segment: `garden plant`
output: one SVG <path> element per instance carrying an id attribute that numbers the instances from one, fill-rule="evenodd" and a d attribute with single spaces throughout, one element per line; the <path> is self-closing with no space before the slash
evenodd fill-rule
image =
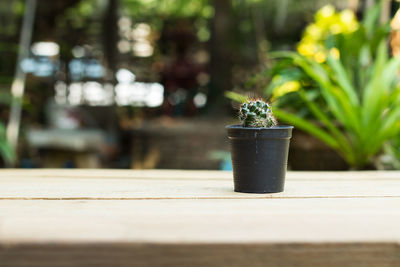
<path id="1" fill-rule="evenodd" d="M 400 58 L 390 58 L 386 40 L 389 30 L 388 25 L 379 25 L 380 8 L 378 4 L 368 12 L 362 22 L 358 22 L 355 16 L 349 9 L 339 13 L 331 6 L 324 7 L 316 13 L 315 22 L 308 26 L 295 52 L 285 51 L 272 53 L 272 57 L 279 59 L 270 72 L 273 76 L 271 84 L 266 90 L 266 95 L 271 96 L 274 103 L 274 114 L 279 120 L 287 122 L 315 136 L 332 148 L 353 168 L 361 169 L 372 163 L 374 157 L 378 155 L 387 141 L 400 133 L 400 87 L 398 74 L 400 65 Z"/>

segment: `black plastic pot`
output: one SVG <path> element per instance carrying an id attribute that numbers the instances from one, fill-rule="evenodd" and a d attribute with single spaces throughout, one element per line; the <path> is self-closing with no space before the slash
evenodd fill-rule
<path id="1" fill-rule="evenodd" d="M 275 193 L 283 191 L 287 166 L 289 144 L 292 133 L 293 126 L 277 126 L 270 128 L 254 128 L 244 127 L 240 125 L 231 125 L 226 127 L 228 132 L 228 137 L 230 141 L 234 181 L 234 189 L 236 192 L 251 193 Z"/>

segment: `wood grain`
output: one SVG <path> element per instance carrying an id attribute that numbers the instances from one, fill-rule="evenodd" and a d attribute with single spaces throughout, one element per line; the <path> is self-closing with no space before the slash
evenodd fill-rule
<path id="1" fill-rule="evenodd" d="M 31 266 L 239 266 L 400 266 L 400 172 L 289 172 L 287 176 L 286 192 L 277 194 L 242 194 L 232 192 L 232 173 L 211 171 L 49 170 L 0 170 L 0 267 Z"/>
<path id="2" fill-rule="evenodd" d="M 400 242 L 400 198 L 327 199 L 229 199 L 141 200 L 65 201 L 4 200 L 0 202 L 0 242 L 10 243 L 15 242 L 49 242 L 53 243 L 76 242 L 111 242 L 115 241 L 126 242 L 172 243 L 258 243 L 269 242 L 276 243 L 309 242 Z"/>
<path id="3" fill-rule="evenodd" d="M 209 199 L 264 198 L 324 198 L 328 197 L 337 198 L 366 197 L 400 197 L 400 172 L 288 172 L 285 192 L 274 194 L 242 194 L 233 192 L 232 172 L 204 171 L 155 171 L 109 170 L 36 170 L 22 171 L 7 170 L 0 172 L 0 199 L 48 199 L 52 200 L 61 199 L 102 199 L 107 200 L 128 199 L 178 199 L 182 198 L 195 199 Z"/>
<path id="4" fill-rule="evenodd" d="M 15 177 L 26 178 L 30 177 L 53 178 L 63 177 L 66 178 L 108 178 L 126 178 L 133 179 L 137 178 L 160 179 L 218 179 L 223 179 L 232 178 L 232 172 L 228 171 L 180 170 L 144 170 L 106 169 L 0 169 L 0 178 L 11 177 Z M 302 171 L 289 171 L 287 174 L 287 179 L 311 180 L 317 180 L 336 179 L 334 180 L 349 179 L 363 180 L 370 179 L 400 179 L 400 171 L 334 171 L 330 172 L 322 171 L 314 171 L 310 172 Z"/>

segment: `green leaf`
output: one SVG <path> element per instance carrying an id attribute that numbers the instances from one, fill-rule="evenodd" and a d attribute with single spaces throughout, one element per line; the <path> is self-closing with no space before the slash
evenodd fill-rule
<path id="1" fill-rule="evenodd" d="M 365 18 L 364 16 L 363 24 L 365 28 L 366 33 L 369 38 L 371 38 L 374 32 L 376 25 L 377 24 L 379 23 L 379 19 L 381 11 L 381 4 L 379 0 L 379 3 L 370 8 L 366 13 Z"/>
<path id="2" fill-rule="evenodd" d="M 0 143 L 0 156 L 2 156 L 5 161 L 5 162 L 9 163 L 9 164 L 14 162 L 15 160 L 15 155 L 14 151 L 10 145 L 4 140 L 1 140 Z"/>
<path id="3" fill-rule="evenodd" d="M 323 112 L 321 110 L 315 103 L 308 99 L 308 97 L 306 93 L 302 90 L 301 91 L 300 89 L 299 94 L 303 100 L 307 105 L 316 118 L 325 125 L 331 134 L 331 135 L 337 139 L 339 145 L 344 152 L 348 155 L 352 154 L 351 144 L 349 144 L 349 140 L 342 133 L 332 122 L 330 118 Z"/>
<path id="4" fill-rule="evenodd" d="M 397 77 L 397 72 L 400 66 L 400 58 L 394 58 L 387 62 L 387 48 L 385 42 L 382 41 L 379 46 L 377 57 L 370 80 L 367 84 L 362 96 L 362 122 L 364 129 L 368 132 L 372 132 L 374 127 L 379 121 L 385 108 L 387 108 L 387 104 L 385 101 L 389 95 L 390 91 L 394 86 L 392 85 Z"/>
<path id="5" fill-rule="evenodd" d="M 243 103 L 248 101 L 248 97 L 244 95 L 231 91 L 226 91 L 225 94 L 226 97 L 234 101 L 239 103 Z"/>
<path id="6" fill-rule="evenodd" d="M 359 101 L 356 90 L 355 89 L 352 85 L 343 66 L 340 61 L 328 55 L 327 62 L 329 64 L 333 71 L 337 81 L 340 86 L 344 91 L 348 97 L 350 101 L 353 106 L 359 106 Z"/>
<path id="7" fill-rule="evenodd" d="M 5 161 L 5 162 L 10 164 L 14 162 L 16 158 L 15 152 L 14 151 L 10 144 L 7 142 L 6 135 L 6 131 L 4 126 L 0 121 L 0 157 L 2 157 Z"/>
<path id="8" fill-rule="evenodd" d="M 296 115 L 288 113 L 278 108 L 274 107 L 273 111 L 275 116 L 280 120 L 289 123 L 298 128 L 311 134 L 315 136 L 324 142 L 331 147 L 335 149 L 339 148 L 339 145 L 336 139 L 334 138 L 328 133 L 312 123 L 311 123 L 304 119 L 296 116 Z"/>

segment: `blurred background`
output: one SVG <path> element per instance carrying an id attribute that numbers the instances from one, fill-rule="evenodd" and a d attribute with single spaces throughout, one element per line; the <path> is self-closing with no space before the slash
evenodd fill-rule
<path id="1" fill-rule="evenodd" d="M 399 169 L 400 152 L 398 94 L 397 61 L 390 61 L 396 51 L 398 24 L 395 15 L 399 6 L 398 2 L 385 0 L 301 0 L 162 0 L 1 0 L 0 9 L 0 166 L 24 168 L 102 168 L 231 169 L 229 150 L 224 125 L 237 123 L 235 99 L 245 96 L 262 97 L 271 101 L 281 122 L 296 125 L 289 158 L 289 169 L 299 170 Z M 371 90 L 375 92 L 383 89 L 364 89 L 379 83 L 376 77 L 392 67 L 390 82 L 376 105 L 364 106 L 369 112 L 354 112 L 344 99 L 337 108 L 325 92 L 325 84 L 318 79 L 326 74 L 333 88 L 353 88 L 357 99 L 364 100 Z M 371 126 L 359 116 L 370 114 L 369 110 L 376 112 L 378 117 L 367 117 L 376 123 Z M 328 57 L 338 58 L 344 71 L 337 69 Z M 352 129 L 358 122 L 346 121 L 353 116 L 355 121 L 364 121 L 360 128 Z M 293 51 L 290 55 L 278 55 L 275 51 Z M 306 63 L 319 72 L 313 76 Z M 384 67 L 379 74 L 376 61 Z M 375 120 L 386 116 L 381 125 Z M 379 54 L 382 40 L 385 51 Z M 306 60 L 303 66 L 296 57 Z M 384 58 L 390 66 L 385 69 Z M 376 141 L 369 140 L 376 134 Z"/>

